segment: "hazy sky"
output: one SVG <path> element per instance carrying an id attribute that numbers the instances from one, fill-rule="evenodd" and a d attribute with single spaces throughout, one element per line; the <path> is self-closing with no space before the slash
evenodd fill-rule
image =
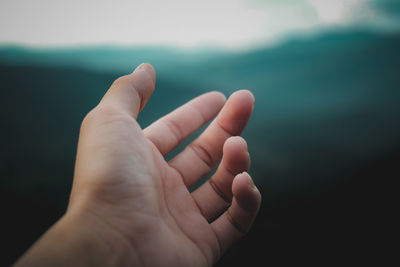
<path id="1" fill-rule="evenodd" d="M 206 45 L 214 45 L 232 48 L 245 48 L 271 42 L 291 33 L 308 32 L 335 26 L 346 26 L 368 21 L 376 21 L 380 14 L 371 4 L 375 0 L 203 0 L 199 1 L 181 0 L 109 0 L 0 0 L 0 43 L 15 43 L 33 45 L 70 45 L 91 44 L 154 45 L 171 45 L 188 47 Z"/>

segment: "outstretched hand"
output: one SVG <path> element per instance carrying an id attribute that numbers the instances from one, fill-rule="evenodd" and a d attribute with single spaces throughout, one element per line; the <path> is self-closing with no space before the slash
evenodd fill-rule
<path id="1" fill-rule="evenodd" d="M 132 73 L 116 80 L 98 105 L 85 118 L 81 127 L 73 186 L 69 206 L 66 213 L 20 260 L 17 265 L 48 265 L 61 266 L 65 265 L 84 266 L 90 265 L 157 266 L 211 266 L 235 242 L 248 232 L 259 209 L 261 196 L 247 172 L 250 166 L 250 159 L 245 140 L 239 136 L 251 115 L 255 99 L 249 91 L 237 91 L 227 99 L 219 92 L 206 93 L 194 99 L 142 130 L 136 119 L 152 94 L 155 84 L 155 72 L 150 64 L 142 64 Z M 216 116 L 216 117 L 202 134 L 169 162 L 165 161 L 164 156 L 179 145 L 185 138 Z M 219 163 L 217 171 L 203 184 L 192 192 L 188 190 Z"/>

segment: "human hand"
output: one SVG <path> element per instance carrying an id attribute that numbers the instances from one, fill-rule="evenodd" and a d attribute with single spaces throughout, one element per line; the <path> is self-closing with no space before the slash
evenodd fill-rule
<path id="1" fill-rule="evenodd" d="M 251 114 L 255 99 L 250 92 L 244 90 L 236 92 L 225 102 L 225 98 L 221 93 L 213 92 L 199 96 L 142 130 L 135 120 L 154 90 L 155 73 L 150 64 L 142 64 L 132 73 L 116 80 L 98 105 L 85 118 L 81 126 L 73 185 L 67 213 L 16 263 L 21 266 L 28 265 L 69 265 L 82 266 L 93 265 L 154 266 L 208 266 L 214 264 L 229 247 L 248 232 L 259 209 L 261 196 L 247 172 L 250 166 L 250 159 L 245 140 L 238 136 L 244 128 Z M 188 136 L 218 114 L 218 115 L 202 134 L 169 162 L 165 161 L 164 156 L 177 146 Z M 223 157 L 215 174 L 206 182 L 191 193 L 189 189 L 213 168 Z"/>

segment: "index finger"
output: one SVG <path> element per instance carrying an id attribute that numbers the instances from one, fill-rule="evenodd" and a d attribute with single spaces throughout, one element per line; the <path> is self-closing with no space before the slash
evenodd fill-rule
<path id="1" fill-rule="evenodd" d="M 165 155 L 181 143 L 184 139 L 211 119 L 218 113 L 225 103 L 225 97 L 222 93 L 216 92 L 209 92 L 195 98 L 163 117 L 144 129 L 144 133 L 149 140 L 158 148 L 161 154 Z"/>
<path id="2" fill-rule="evenodd" d="M 250 91 L 246 90 L 241 90 L 232 94 L 218 115 L 202 134 L 188 146 L 179 154 L 169 161 L 170 166 L 180 173 L 186 186 L 190 187 L 211 170 L 221 158 L 223 145 L 229 137 L 239 135 L 245 127 L 251 115 L 254 105 L 254 97 Z"/>

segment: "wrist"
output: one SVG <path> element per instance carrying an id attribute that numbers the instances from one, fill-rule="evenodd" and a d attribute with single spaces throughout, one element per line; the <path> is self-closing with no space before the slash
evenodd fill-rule
<path id="1" fill-rule="evenodd" d="M 76 210 L 70 210 L 42 236 L 21 258 L 16 264 L 16 266 L 122 266 L 128 262 L 132 265 L 135 261 L 133 250 L 128 244 L 124 244 L 125 240 L 117 234 L 112 234 L 108 231 L 104 231 L 103 227 L 107 227 L 101 221 L 89 214 Z"/>

